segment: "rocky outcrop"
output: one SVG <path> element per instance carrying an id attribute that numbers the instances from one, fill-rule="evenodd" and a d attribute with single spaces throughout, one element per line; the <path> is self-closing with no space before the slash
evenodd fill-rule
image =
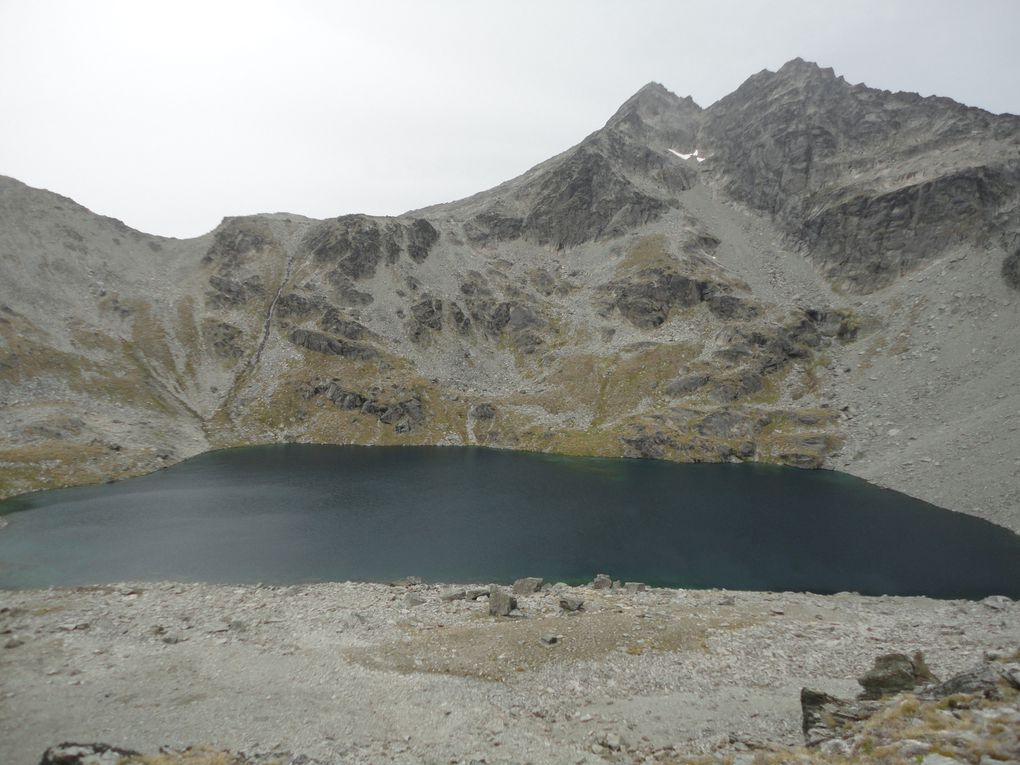
<path id="1" fill-rule="evenodd" d="M 439 238 L 439 233 L 430 222 L 424 219 L 415 219 L 413 223 L 406 228 L 408 256 L 414 261 L 420 263 L 426 259 Z"/>
<path id="2" fill-rule="evenodd" d="M 319 353 L 330 354 L 357 360 L 370 360 L 379 356 L 378 351 L 367 345 L 329 336 L 312 330 L 296 329 L 290 335 L 290 341 L 294 344 Z"/>
<path id="3" fill-rule="evenodd" d="M 416 394 L 396 393 L 396 400 L 385 400 L 376 396 L 351 390 L 344 386 L 340 380 L 334 379 L 307 386 L 303 392 L 303 398 L 310 399 L 321 395 L 342 410 L 360 412 L 374 417 L 383 424 L 392 425 L 396 433 L 409 433 L 421 427 L 426 421 L 425 407 L 420 396 Z"/>
<path id="4" fill-rule="evenodd" d="M 487 210 L 471 218 L 464 226 L 464 234 L 470 242 L 481 245 L 493 240 L 497 242 L 508 241 L 520 238 L 524 229 L 524 222 L 522 218 L 504 215 L 494 210 Z"/>
<path id="5" fill-rule="evenodd" d="M 651 196 L 641 191 L 611 165 L 605 157 L 593 151 L 581 149 L 568 158 L 557 170 L 544 178 L 537 190 L 531 210 L 524 221 L 525 236 L 537 243 L 560 249 L 614 236 L 659 218 L 668 208 L 666 201 Z"/>
<path id="6" fill-rule="evenodd" d="M 371 337 L 372 333 L 360 322 L 344 317 L 336 307 L 328 306 L 319 321 L 320 326 L 324 331 L 353 340 L 359 340 Z"/>
<path id="7" fill-rule="evenodd" d="M 923 719 L 922 704 L 933 702 L 928 709 L 964 709 L 978 707 L 986 700 L 1015 699 L 1020 686 L 1020 665 L 988 658 L 976 666 L 940 684 L 934 677 L 918 651 L 912 657 L 902 654 L 888 654 L 876 658 L 873 668 L 858 680 L 865 689 L 857 700 L 839 699 L 828 694 L 806 688 L 801 690 L 802 729 L 808 747 L 826 746 L 828 751 L 847 755 L 862 741 L 854 736 L 860 731 L 857 724 L 885 713 L 889 719 L 900 719 L 915 732 L 910 741 L 902 743 L 921 747 L 914 754 L 923 754 L 931 748 L 916 740 L 926 728 L 934 732 L 942 731 L 946 724 L 935 716 L 927 718 L 931 726 L 920 725 L 909 718 L 914 714 Z M 895 711 L 889 696 L 910 693 Z M 872 729 L 869 744 L 873 744 L 876 730 Z M 957 738 L 967 741 L 972 738 L 965 735 Z"/>
<path id="8" fill-rule="evenodd" d="M 614 310 L 640 329 L 650 329 L 660 326 L 668 319 L 672 310 L 692 307 L 702 302 L 711 287 L 710 283 L 664 268 L 643 269 L 635 275 L 611 282 L 601 288 L 600 304 L 602 315 L 610 315 Z"/>
<path id="9" fill-rule="evenodd" d="M 215 231 L 213 243 L 202 258 L 203 264 L 216 266 L 222 273 L 235 271 L 258 256 L 260 252 L 268 248 L 278 246 L 268 226 L 256 217 L 226 218 Z"/>
<path id="10" fill-rule="evenodd" d="M 295 318 L 302 319 L 322 309 L 322 300 L 317 296 L 311 297 L 296 293 L 286 293 L 277 299 L 275 307 L 275 314 L 278 318 L 287 319 Z"/>
<path id="11" fill-rule="evenodd" d="M 355 280 L 373 276 L 379 263 L 383 259 L 384 250 L 399 253 L 399 247 L 390 234 L 385 239 L 377 222 L 363 215 L 348 215 L 317 224 L 304 239 L 303 246 L 313 257 L 317 263 L 336 266 L 340 273 Z"/>
<path id="12" fill-rule="evenodd" d="M 971 168 L 883 194 L 864 194 L 847 201 L 837 203 L 806 219 L 800 233 L 812 256 L 833 281 L 858 292 L 871 292 L 887 285 L 949 249 L 970 242 L 984 246 L 990 241 L 989 234 L 995 231 L 1000 201 L 1015 192 L 1020 173 L 1010 179 L 999 168 Z"/>
<path id="13" fill-rule="evenodd" d="M 218 308 L 228 308 L 243 304 L 253 299 L 263 297 L 266 292 L 261 279 L 258 275 L 249 277 L 242 282 L 218 275 L 211 275 L 208 282 L 214 290 L 206 294 L 207 306 Z"/>

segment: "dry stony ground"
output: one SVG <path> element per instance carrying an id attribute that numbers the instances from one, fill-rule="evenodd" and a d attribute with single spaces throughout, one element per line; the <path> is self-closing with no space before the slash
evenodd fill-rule
<path id="1" fill-rule="evenodd" d="M 988 652 L 1013 652 L 1020 644 L 1020 603 L 997 597 L 978 602 L 902 598 L 654 589 L 642 592 L 565 587 L 519 597 L 520 616 L 490 617 L 486 600 L 442 600 L 450 586 L 336 583 L 283 587 L 162 583 L 0 593 L 0 764 L 35 765 L 46 748 L 62 741 L 101 741 L 145 752 L 196 745 L 249 752 L 289 751 L 330 763 L 428 762 L 549 763 L 644 762 L 711 753 L 736 754 L 764 743 L 801 744 L 799 692 L 803 685 L 848 698 L 859 690 L 855 681 L 882 652 L 921 650 L 940 678 L 967 669 Z M 584 611 L 567 614 L 558 606 L 562 594 L 585 599 Z"/>

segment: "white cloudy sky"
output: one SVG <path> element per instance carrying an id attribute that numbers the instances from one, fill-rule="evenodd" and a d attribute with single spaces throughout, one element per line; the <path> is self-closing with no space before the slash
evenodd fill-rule
<path id="1" fill-rule="evenodd" d="M 1020 0 L 873 0 L 835 3 L 824 0 L 729 1 L 467 0 L 387 2 L 124 0 L 0 0 L 0 173 L 64 194 L 148 232 L 183 237 L 204 234 L 225 215 L 284 210 L 322 218 L 349 212 L 392 214 L 485 189 L 568 147 L 602 124 L 629 95 L 653 79 L 707 107 L 757 71 L 777 68 L 796 55 L 832 67 L 849 80 L 888 89 L 945 95 L 992 111 L 1020 113 Z"/>

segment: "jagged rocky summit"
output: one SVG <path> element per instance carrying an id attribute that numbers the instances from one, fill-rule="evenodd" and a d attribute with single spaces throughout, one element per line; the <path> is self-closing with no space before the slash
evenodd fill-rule
<path id="1" fill-rule="evenodd" d="M 206 236 L 182 241 L 144 234 L 47 191 L 0 180 L 0 495 L 145 472 L 210 448 L 253 443 L 473 444 L 568 453 L 700 461 L 754 461 L 841 469 L 1020 529 L 1016 452 L 1020 454 L 1017 331 L 1020 308 L 1020 117 L 992 114 L 951 101 L 851 85 L 830 70 L 796 59 L 775 72 L 763 71 L 708 109 L 649 83 L 582 142 L 513 180 L 464 200 L 390 217 L 347 215 L 322 221 L 284 213 L 228 218 Z"/>

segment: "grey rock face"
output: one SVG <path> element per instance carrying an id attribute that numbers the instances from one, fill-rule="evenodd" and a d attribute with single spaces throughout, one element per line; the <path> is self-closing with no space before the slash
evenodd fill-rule
<path id="1" fill-rule="evenodd" d="M 336 265 L 340 272 L 353 279 L 358 279 L 373 276 L 377 266 L 383 256 L 383 238 L 378 224 L 366 216 L 348 215 L 318 224 L 305 238 L 304 246 L 319 263 Z"/>
<path id="2" fill-rule="evenodd" d="M 520 238 L 524 229 L 524 222 L 522 218 L 505 216 L 493 210 L 489 210 L 478 214 L 465 224 L 464 231 L 469 241 L 479 244 L 483 244 L 491 240 L 500 241 L 508 241 Z"/>
<path id="3" fill-rule="evenodd" d="M 209 305 L 220 308 L 235 306 L 245 303 L 255 298 L 263 296 L 265 291 L 260 277 L 254 276 L 247 278 L 243 282 L 217 275 L 209 277 L 209 283 L 213 290 L 207 294 L 206 299 Z"/>
<path id="4" fill-rule="evenodd" d="M 289 293 L 280 296 L 276 303 L 276 316 L 283 318 L 304 318 L 322 308 L 321 300 L 296 293 Z"/>
<path id="5" fill-rule="evenodd" d="M 227 272 L 235 270 L 257 255 L 262 250 L 277 245 L 269 228 L 255 218 L 227 218 L 216 230 L 213 243 L 203 257 L 202 263 L 215 265 L 222 271 Z"/>
<path id="6" fill-rule="evenodd" d="M 407 229 L 407 237 L 408 243 L 407 247 L 408 255 L 413 261 L 420 263 L 426 259 L 439 238 L 439 233 L 426 219 L 416 219 Z"/>
<path id="7" fill-rule="evenodd" d="M 325 274 L 327 282 L 333 287 L 333 296 L 336 302 L 343 306 L 365 306 L 371 304 L 374 300 L 374 295 L 361 291 L 355 288 L 350 278 L 339 270 L 332 270 Z"/>
<path id="8" fill-rule="evenodd" d="M 608 310 L 615 309 L 638 328 L 649 329 L 657 327 L 664 323 L 669 316 L 671 309 L 695 306 L 703 300 L 709 285 L 704 282 L 673 271 L 656 268 L 643 270 L 636 276 L 610 283 L 603 290 L 609 294 L 604 303 Z"/>
<path id="9" fill-rule="evenodd" d="M 713 315 L 726 320 L 733 320 L 746 321 L 756 318 L 760 313 L 760 309 L 749 301 L 730 295 L 715 295 L 707 299 L 708 306 Z"/>
<path id="10" fill-rule="evenodd" d="M 319 353 L 330 354 L 353 359 L 366 360 L 378 357 L 378 352 L 369 346 L 333 337 L 311 330 L 297 329 L 290 334 L 290 341 L 294 344 Z"/>
<path id="11" fill-rule="evenodd" d="M 699 141 L 711 147 L 712 161 L 727 194 L 772 216 L 807 247 L 808 252 L 832 280 L 857 292 L 872 292 L 962 243 L 982 245 L 1016 229 L 1020 164 L 1008 149 L 1008 137 L 1020 131 L 1020 118 L 1009 115 L 998 116 L 941 99 L 887 92 L 850 84 L 829 70 L 796 58 L 776 72 L 762 72 L 705 111 Z M 886 167 L 899 163 L 912 169 L 892 186 L 881 180 Z"/>
<path id="12" fill-rule="evenodd" d="M 533 209 L 524 222 L 526 236 L 540 244 L 549 244 L 559 249 L 615 235 L 657 219 L 669 208 L 666 202 L 643 193 L 621 174 L 613 169 L 609 161 L 599 153 L 582 149 L 569 158 L 563 166 L 545 179 L 538 190 Z"/>
<path id="13" fill-rule="evenodd" d="M 1020 249 L 1004 259 L 1001 271 L 1003 278 L 1007 284 L 1014 289 L 1020 290 Z"/>
<path id="14" fill-rule="evenodd" d="M 328 306 L 318 324 L 324 331 L 353 340 L 360 340 L 368 337 L 372 334 L 364 325 L 357 321 L 344 317 L 336 307 Z"/>

